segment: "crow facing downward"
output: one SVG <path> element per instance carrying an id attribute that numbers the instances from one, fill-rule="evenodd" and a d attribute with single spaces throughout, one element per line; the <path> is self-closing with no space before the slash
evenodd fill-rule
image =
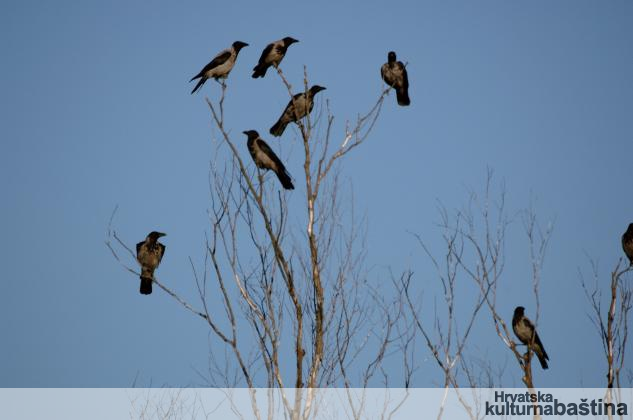
<path id="1" fill-rule="evenodd" d="M 287 125 L 291 122 L 296 122 L 306 116 L 310 112 L 312 111 L 314 104 L 314 96 L 319 92 L 327 88 L 318 85 L 314 85 L 306 92 L 295 94 L 286 107 L 279 119 L 270 129 L 270 134 L 278 137 L 282 135 Z"/>
<path id="2" fill-rule="evenodd" d="M 628 258 L 631 266 L 633 266 L 633 223 L 630 223 L 627 230 L 622 237 L 622 246 L 625 254 Z"/>
<path id="3" fill-rule="evenodd" d="M 271 65 L 277 68 L 283 59 L 289 46 L 299 41 L 291 37 L 287 37 L 270 43 L 263 51 L 258 63 L 254 68 L 252 78 L 264 77 L 268 69 Z"/>
<path id="4" fill-rule="evenodd" d="M 264 140 L 260 137 L 258 132 L 254 130 L 249 130 L 242 132 L 248 136 L 247 146 L 253 160 L 258 168 L 262 169 L 271 170 L 275 173 L 284 188 L 292 190 L 294 187 L 289 174 L 281 161 Z"/>
<path id="5" fill-rule="evenodd" d="M 241 49 L 249 45 L 249 44 L 239 41 L 235 41 L 230 48 L 222 51 L 195 76 L 190 81 L 190 82 L 196 79 L 200 79 L 194 88 L 191 93 L 195 93 L 205 82 L 206 80 L 212 78 L 217 79 L 227 78 L 230 72 L 234 66 L 238 55 Z"/>
<path id="6" fill-rule="evenodd" d="M 140 286 L 140 293 L 145 295 L 152 294 L 152 285 L 155 269 L 159 266 L 165 251 L 166 246 L 156 240 L 161 237 L 167 235 L 161 232 L 151 231 L 143 242 L 139 242 L 136 246 L 137 256 L 137 260 L 141 266 L 141 273 L 140 277 L 141 281 Z"/>
<path id="7" fill-rule="evenodd" d="M 409 84 L 407 71 L 403 63 L 396 60 L 396 53 L 391 50 L 388 54 L 388 62 L 382 65 L 381 70 L 381 75 L 386 84 L 395 89 L 398 104 L 402 106 L 406 106 L 410 105 L 410 101 L 408 93 Z"/>
<path id="8" fill-rule="evenodd" d="M 534 352 L 538 358 L 543 369 L 548 369 L 548 365 L 547 361 L 549 358 L 539 337 L 534 325 L 524 314 L 525 307 L 520 306 L 515 309 L 512 322 L 513 331 L 522 343 L 530 347 Z"/>

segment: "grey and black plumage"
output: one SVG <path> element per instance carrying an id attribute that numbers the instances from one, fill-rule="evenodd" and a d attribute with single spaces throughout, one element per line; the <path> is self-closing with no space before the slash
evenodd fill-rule
<path id="1" fill-rule="evenodd" d="M 153 231 L 149 233 L 144 241 L 140 242 L 136 245 L 137 256 L 137 260 L 141 266 L 141 273 L 140 277 L 141 281 L 140 286 L 140 293 L 145 295 L 152 294 L 152 284 L 154 277 L 154 271 L 160 264 L 166 248 L 162 243 L 158 242 L 158 238 L 167 235 L 160 232 Z"/>
<path id="2" fill-rule="evenodd" d="M 395 52 L 391 51 L 388 54 L 388 62 L 382 65 L 381 70 L 381 75 L 386 84 L 396 90 L 397 103 L 402 106 L 406 106 L 410 105 L 410 100 L 408 92 L 409 85 L 408 76 L 405 65 L 401 61 L 397 61 Z"/>
<path id="3" fill-rule="evenodd" d="M 305 117 L 308 113 L 312 111 L 314 104 L 314 96 L 319 92 L 327 88 L 318 85 L 314 85 L 306 92 L 295 94 L 286 107 L 279 119 L 270 129 L 270 134 L 278 137 L 282 135 L 287 125 L 291 122 L 295 122 Z"/>
<path id="4" fill-rule="evenodd" d="M 289 46 L 299 41 L 291 37 L 287 37 L 270 43 L 263 51 L 258 63 L 254 68 L 252 78 L 264 77 L 267 71 L 270 66 L 278 67 L 284 57 Z"/>
<path id="5" fill-rule="evenodd" d="M 218 53 L 199 73 L 190 80 L 190 82 L 197 79 L 200 79 L 194 88 L 191 93 L 195 93 L 208 79 L 213 78 L 217 80 L 220 79 L 227 78 L 230 72 L 234 66 L 238 55 L 241 49 L 249 45 L 248 44 L 240 41 L 235 41 L 231 47 Z"/>
<path id="6" fill-rule="evenodd" d="M 625 254 L 628 258 L 631 266 L 633 266 L 633 223 L 630 223 L 627 230 L 622 237 L 622 246 Z"/>
<path id="7" fill-rule="evenodd" d="M 546 352 L 534 325 L 524 314 L 525 308 L 520 306 L 515 309 L 512 321 L 513 330 L 515 334 L 523 344 L 530 346 L 536 355 L 543 369 L 548 369 L 548 365 L 547 361 L 549 358 Z"/>
<path id="8" fill-rule="evenodd" d="M 264 140 L 260 137 L 258 132 L 254 130 L 249 130 L 242 132 L 248 136 L 247 146 L 253 160 L 258 168 L 262 169 L 271 170 L 275 173 L 284 188 L 292 190 L 294 187 L 290 175 L 281 161 Z"/>

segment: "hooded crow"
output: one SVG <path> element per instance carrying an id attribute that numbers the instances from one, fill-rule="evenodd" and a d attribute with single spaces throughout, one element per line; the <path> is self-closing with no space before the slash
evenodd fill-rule
<path id="1" fill-rule="evenodd" d="M 264 77 L 268 68 L 272 65 L 277 68 L 283 59 L 289 46 L 294 43 L 299 42 L 299 41 L 291 37 L 286 37 L 269 44 L 263 51 L 258 63 L 254 68 L 252 78 Z"/>
<path id="2" fill-rule="evenodd" d="M 408 87 L 409 87 L 407 71 L 404 65 L 401 61 L 396 61 L 396 53 L 391 50 L 388 54 L 388 62 L 382 65 L 381 70 L 381 75 L 385 83 L 396 90 L 397 101 L 399 105 L 404 106 L 410 105 L 410 101 L 408 93 Z"/>
<path id="3" fill-rule="evenodd" d="M 622 245 L 624 252 L 628 258 L 632 267 L 633 265 L 633 223 L 630 223 L 627 230 L 622 237 Z"/>
<path id="4" fill-rule="evenodd" d="M 515 334 L 523 344 L 528 345 L 534 352 L 536 354 L 543 369 L 548 369 L 548 365 L 547 361 L 549 358 L 535 329 L 534 325 L 524 314 L 525 307 L 520 306 L 515 309 L 512 321 L 513 330 Z"/>
<path id="5" fill-rule="evenodd" d="M 141 281 L 140 286 L 140 293 L 145 295 L 152 294 L 152 284 L 154 276 L 154 271 L 160 264 L 166 248 L 163 244 L 157 241 L 160 237 L 167 235 L 161 232 L 151 231 L 143 242 L 139 242 L 136 246 L 137 256 L 137 260 L 141 266 L 141 273 L 140 277 Z"/>
<path id="6" fill-rule="evenodd" d="M 273 135 L 278 137 L 282 135 L 287 125 L 291 122 L 296 122 L 306 116 L 310 112 L 312 111 L 314 104 L 313 97 L 319 92 L 327 88 L 317 85 L 313 85 L 307 92 L 307 97 L 305 92 L 303 93 L 295 94 L 288 104 L 277 122 L 271 127 L 270 132 Z"/>
<path id="7" fill-rule="evenodd" d="M 289 174 L 281 161 L 264 140 L 260 137 L 258 132 L 254 130 L 249 130 L 242 132 L 248 136 L 247 146 L 253 160 L 258 168 L 262 169 L 271 170 L 275 173 L 284 188 L 292 190 L 294 187 Z"/>
<path id="8" fill-rule="evenodd" d="M 234 66 L 238 55 L 241 49 L 249 45 L 249 44 L 239 41 L 235 41 L 231 47 L 221 52 L 195 76 L 190 81 L 190 82 L 196 79 L 200 79 L 194 88 L 191 93 L 195 93 L 205 82 L 208 79 L 213 78 L 217 80 L 222 78 L 227 78 L 230 72 Z"/>

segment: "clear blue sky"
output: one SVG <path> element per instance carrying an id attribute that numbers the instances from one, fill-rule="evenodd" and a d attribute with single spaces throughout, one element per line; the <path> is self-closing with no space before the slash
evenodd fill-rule
<path id="1" fill-rule="evenodd" d="M 397 272 L 411 267 L 422 277 L 429 266 L 408 231 L 424 234 L 439 251 L 437 199 L 453 209 L 466 201 L 466 186 L 481 188 L 488 165 L 507 186 L 510 211 L 527 206 L 534 195 L 540 217 L 556 223 L 543 274 L 540 333 L 551 359 L 551 370 L 535 374 L 540 386 L 603 386 L 605 372 L 601 345 L 586 315 L 588 309 L 578 283 L 577 268 L 587 268 L 585 252 L 598 259 L 605 283 L 608 271 L 621 255 L 620 236 L 633 217 L 632 171 L 633 139 L 633 2 L 597 1 L 276 2 L 27 1 L 3 1 L 0 7 L 0 126 L 1 256 L 0 295 L 0 387 L 129 387 L 138 374 L 138 385 L 194 386 L 200 382 L 195 370 L 206 370 L 209 336 L 204 325 L 159 291 L 148 298 L 138 294 L 138 280 L 122 270 L 103 243 L 111 211 L 118 203 L 117 230 L 132 245 L 156 228 L 166 232 L 167 252 L 158 276 L 186 296 L 195 296 L 188 256 L 202 262 L 208 203 L 208 171 L 213 131 L 204 97 L 217 95 L 217 84 L 207 83 L 200 94 L 191 96 L 188 80 L 218 52 L 237 40 L 248 42 L 230 76 L 226 118 L 233 133 L 253 128 L 265 134 L 288 100 L 274 73 L 255 81 L 249 75 L 266 43 L 290 34 L 301 42 L 292 46 L 282 68 L 298 86 L 305 63 L 312 81 L 325 86 L 340 132 L 344 121 L 367 109 L 383 87 L 378 72 L 390 49 L 409 64 L 411 107 L 396 107 L 394 95 L 389 97 L 374 132 L 366 144 L 344 162 L 344 174 L 354 184 L 356 208 L 368 218 L 368 259 L 378 273 L 390 267 Z M 534 309 L 527 269 L 527 248 L 518 222 L 511 226 L 502 310 L 510 319 L 514 305 Z M 498 339 L 475 335 L 472 346 L 506 364 L 520 386 L 514 360 Z M 431 386 L 439 376 L 435 365 L 421 349 L 417 386 Z M 279 140 L 264 136 L 274 146 L 293 141 L 290 134 Z M 300 174 L 299 158 L 288 163 L 290 173 Z M 485 315 L 479 324 L 490 325 Z"/>

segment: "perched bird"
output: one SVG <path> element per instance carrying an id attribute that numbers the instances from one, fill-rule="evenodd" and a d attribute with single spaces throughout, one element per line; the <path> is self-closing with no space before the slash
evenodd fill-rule
<path id="1" fill-rule="evenodd" d="M 292 190 L 294 187 L 289 174 L 281 161 L 264 140 L 260 137 L 258 132 L 254 130 L 250 130 L 242 132 L 248 136 L 247 147 L 257 167 L 261 169 L 272 170 L 276 175 L 284 188 Z"/>
<path id="2" fill-rule="evenodd" d="M 152 284 L 154 276 L 154 272 L 160 263 L 165 251 L 166 246 L 156 240 L 161 237 L 167 235 L 160 232 L 153 231 L 149 233 L 144 241 L 140 242 L 136 245 L 137 256 L 137 260 L 141 266 L 141 273 L 140 277 L 141 281 L 140 286 L 140 293 L 145 295 L 152 294 Z"/>
<path id="3" fill-rule="evenodd" d="M 287 37 L 270 43 L 263 51 L 258 63 L 254 68 L 252 78 L 264 77 L 268 68 L 272 65 L 276 68 L 278 67 L 285 55 L 287 50 L 290 45 L 299 41 L 291 37 Z"/>
<path id="4" fill-rule="evenodd" d="M 190 82 L 196 79 L 200 79 L 194 88 L 191 93 L 195 93 L 205 82 L 208 79 L 213 78 L 217 80 L 223 78 L 227 78 L 230 72 L 234 66 L 238 55 L 241 49 L 249 45 L 249 44 L 239 41 L 235 41 L 231 47 L 221 52 L 196 75 L 190 81 Z"/>
<path id="5" fill-rule="evenodd" d="M 525 307 L 520 306 L 515 309 L 512 321 L 513 330 L 515 334 L 523 344 L 528 345 L 534 352 L 536 354 L 543 369 L 548 369 L 548 365 L 547 361 L 549 358 L 535 329 L 534 325 L 524 314 Z"/>
<path id="6" fill-rule="evenodd" d="M 632 267 L 633 265 L 633 223 L 630 223 L 627 230 L 622 237 L 622 245 L 624 252 L 628 258 Z"/>
<path id="7" fill-rule="evenodd" d="M 313 85 L 307 92 L 307 97 L 306 92 L 295 94 L 288 104 L 277 122 L 271 127 L 270 132 L 273 135 L 278 137 L 282 135 L 287 125 L 291 122 L 296 122 L 312 111 L 314 104 L 314 96 L 319 92 L 327 88 L 317 85 Z"/>
<path id="8" fill-rule="evenodd" d="M 401 61 L 396 61 L 396 53 L 391 50 L 388 54 L 388 62 L 383 64 L 381 68 L 381 75 L 385 83 L 396 90 L 397 101 L 399 105 L 404 106 L 410 105 L 410 101 L 408 93 L 409 83 L 406 68 Z"/>

